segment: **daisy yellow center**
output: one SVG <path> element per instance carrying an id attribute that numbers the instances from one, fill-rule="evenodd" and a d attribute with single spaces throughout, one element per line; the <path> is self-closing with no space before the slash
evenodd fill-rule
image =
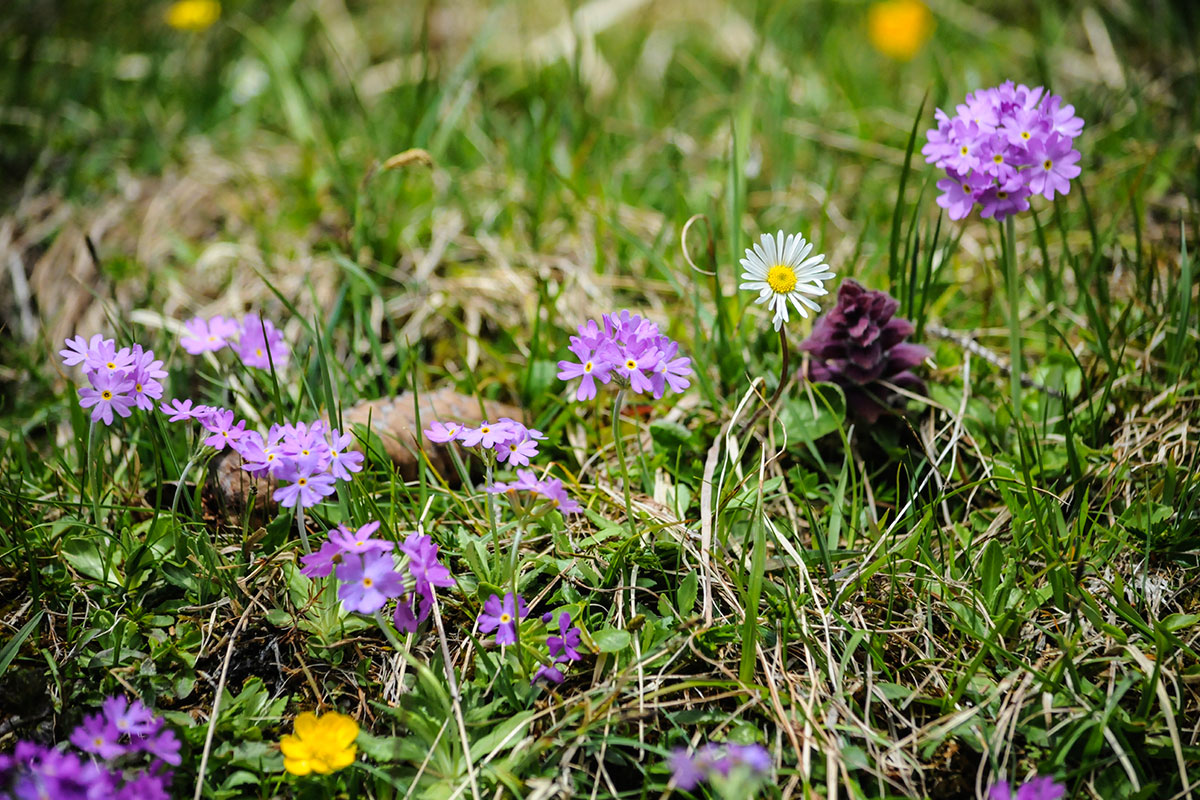
<path id="1" fill-rule="evenodd" d="M 111 391 L 106 390 L 102 392 L 102 399 L 107 401 L 112 399 L 113 395 Z"/>
<path id="2" fill-rule="evenodd" d="M 795 271 L 791 267 L 784 265 L 775 265 L 769 270 L 766 281 L 769 287 L 777 294 L 785 294 L 791 292 L 795 287 L 797 283 L 797 279 Z"/>
<path id="3" fill-rule="evenodd" d="M 1043 168 L 1048 171 L 1052 169 L 1053 164 L 1051 160 L 1049 158 L 1043 162 Z"/>
<path id="4" fill-rule="evenodd" d="M 505 624 L 511 622 L 511 616 L 505 612 L 500 615 L 500 623 Z"/>

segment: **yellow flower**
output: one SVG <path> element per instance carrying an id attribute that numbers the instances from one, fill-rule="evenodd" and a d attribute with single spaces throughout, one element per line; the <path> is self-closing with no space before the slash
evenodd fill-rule
<path id="1" fill-rule="evenodd" d="M 931 36 L 934 25 L 930 11 L 921 0 L 884 0 L 871 5 L 868 14 L 868 29 L 870 41 L 876 49 L 885 55 L 898 60 L 910 60 L 921 49 Z"/>
<path id="2" fill-rule="evenodd" d="M 192 31 L 203 31 L 212 25 L 219 19 L 221 11 L 220 3 L 215 0 L 177 0 L 166 10 L 165 19 L 168 25 L 179 30 Z"/>
<path id="3" fill-rule="evenodd" d="M 294 775 L 302 776 L 310 773 L 327 774 L 347 767 L 355 760 L 356 752 L 355 740 L 359 732 L 359 726 L 353 718 L 336 712 L 330 712 L 320 717 L 310 712 L 303 712 L 294 721 L 294 735 L 281 736 L 280 747 L 284 756 L 284 768 Z"/>

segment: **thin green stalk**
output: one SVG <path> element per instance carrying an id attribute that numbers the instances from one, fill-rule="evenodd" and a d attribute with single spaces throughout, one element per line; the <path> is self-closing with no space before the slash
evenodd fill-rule
<path id="1" fill-rule="evenodd" d="M 790 350 L 786 327 L 779 328 L 781 355 L 781 369 L 779 381 L 776 390 L 766 404 L 758 408 L 745 424 L 742 429 L 743 436 L 750 431 L 762 414 L 769 409 L 773 410 L 787 385 L 790 367 Z"/>
<path id="2" fill-rule="evenodd" d="M 612 434 L 621 470 L 621 476 L 627 519 L 631 540 L 636 540 L 637 532 L 632 503 L 624 444 L 620 432 L 620 415 L 622 410 L 625 393 L 625 389 L 621 388 L 617 393 L 614 399 L 612 414 Z"/>
<path id="3" fill-rule="evenodd" d="M 304 519 L 304 513 L 303 506 L 297 502 L 297 512 L 296 516 L 297 522 L 297 527 L 304 551 L 306 555 L 311 554 L 311 549 L 307 535 Z"/>
<path id="4" fill-rule="evenodd" d="M 87 452 L 87 465 L 88 483 L 91 489 L 91 501 L 93 513 L 93 524 L 99 529 L 100 523 L 99 492 L 99 478 L 96 467 L 95 440 L 95 431 L 96 425 L 93 419 L 89 424 L 89 428 Z"/>
<path id="5" fill-rule="evenodd" d="M 500 574 L 501 556 L 496 510 L 494 502 L 494 495 L 486 490 L 493 486 L 493 465 L 490 456 L 492 451 L 488 450 L 485 454 L 486 463 L 485 476 L 485 495 L 486 511 L 493 544 L 493 554 L 495 559 L 494 568 L 496 577 Z"/>
<path id="6" fill-rule="evenodd" d="M 384 618 L 381 610 L 377 610 L 373 616 L 378 626 L 396 652 L 404 652 L 405 648 L 396 635 L 394 629 L 387 622 Z"/>
<path id="7" fill-rule="evenodd" d="M 1023 368 L 1021 350 L 1021 337 L 1019 299 L 1019 278 L 1015 250 L 1014 216 L 1010 214 L 1005 221 L 1003 232 L 1010 331 L 1011 392 L 1014 420 L 1018 419 L 1021 412 L 1021 397 Z"/>

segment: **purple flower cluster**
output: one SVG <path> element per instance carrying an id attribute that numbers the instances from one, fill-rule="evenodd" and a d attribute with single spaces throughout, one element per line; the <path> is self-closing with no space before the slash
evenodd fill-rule
<path id="1" fill-rule="evenodd" d="M 581 643 L 582 635 L 581 629 L 573 625 L 569 613 L 564 611 L 559 615 L 557 625 L 557 635 L 551 635 L 546 639 L 550 657 L 550 664 L 540 664 L 532 679 L 533 684 L 542 678 L 551 683 L 561 684 L 565 678 L 559 665 L 581 660 L 582 656 L 578 649 Z M 543 623 L 552 624 L 555 616 L 548 611 L 542 618 Z"/>
<path id="2" fill-rule="evenodd" d="M 235 351 L 244 365 L 260 369 L 281 368 L 286 365 L 290 355 L 290 351 L 281 332 L 269 321 L 256 314 L 250 314 L 237 321 L 218 316 L 206 320 L 197 316 L 185 323 L 187 334 L 180 338 L 180 345 L 190 354 L 197 355 L 206 352 L 216 352 L 228 346 Z"/>
<path id="3" fill-rule="evenodd" d="M 80 407 L 92 409 L 91 421 L 112 425 L 115 413 L 124 418 L 130 417 L 134 407 L 144 410 L 153 410 L 155 400 L 162 397 L 163 387 L 160 381 L 167 376 L 162 360 L 156 360 L 153 351 L 144 349 L 138 344 L 117 349 L 113 339 L 104 339 L 99 333 L 86 340 L 81 335 L 65 341 L 66 349 L 59 351 L 65 366 L 81 366 L 90 386 L 78 389 Z"/>
<path id="4" fill-rule="evenodd" d="M 219 451 L 228 446 L 242 457 L 242 468 L 256 477 L 266 477 L 286 483 L 274 492 L 273 499 L 285 507 L 309 508 L 334 493 L 336 481 L 350 481 L 354 473 L 362 471 L 363 454 L 349 449 L 353 442 L 352 434 L 326 428 L 323 422 L 273 425 L 265 436 L 256 430 L 247 430 L 245 420 L 235 421 L 235 412 L 224 408 L 193 404 L 191 400 L 175 400 L 161 405 L 160 409 L 172 421 L 197 420 L 208 434 L 203 443 Z"/>
<path id="5" fill-rule="evenodd" d="M 517 626 L 520 620 L 526 616 L 528 611 L 524 598 L 510 592 L 505 594 L 503 600 L 493 593 L 485 603 L 483 611 L 478 616 L 479 630 L 483 633 L 496 632 L 495 642 L 500 645 L 516 644 L 517 638 Z"/>
<path id="6" fill-rule="evenodd" d="M 927 143 L 922 150 L 927 162 L 946 170 L 948 177 L 936 183 L 943 194 L 936 199 L 955 221 L 967 217 L 976 204 L 982 206 L 981 217 L 1001 219 L 1029 208 L 1029 196 L 1040 193 L 1048 200 L 1069 192 L 1070 180 L 1080 175 L 1080 153 L 1073 149 L 1073 141 L 1081 132 L 1085 122 L 1074 114 L 1074 106 L 1064 105 L 1060 96 L 1047 94 L 1043 87 L 1031 88 L 1008 81 L 1000 86 L 969 93 L 952 118 L 941 109 L 936 110 L 937 128 L 927 131 Z"/>
<path id="7" fill-rule="evenodd" d="M 0 800 L 31 800 L 45 798 L 56 800 L 92 800 L 98 798 L 121 800 L 167 800 L 171 775 L 163 765 L 180 765 L 180 743 L 173 732 L 143 704 L 118 695 L 105 699 L 100 713 L 87 716 L 70 736 L 70 743 L 94 758 L 82 758 L 77 754 L 25 741 L 19 742 L 11 755 L 0 756 Z M 140 754 L 150 755 L 150 764 L 139 767 L 131 758 Z"/>
<path id="8" fill-rule="evenodd" d="M 1050 777 L 1043 776 L 1033 778 L 1026 782 L 1014 791 L 1013 787 L 1007 782 L 1002 782 L 991 787 L 988 794 L 988 800 L 1059 800 L 1066 795 L 1066 788 Z"/>
<path id="9" fill-rule="evenodd" d="M 513 467 L 529 465 L 531 458 L 538 456 L 538 442 L 545 439 L 545 434 L 510 418 L 504 417 L 495 422 L 484 421 L 477 427 L 471 428 L 457 422 L 434 421 L 424 433 L 429 440 L 441 444 L 457 441 L 465 447 L 479 447 L 483 452 L 490 451 L 498 462 L 507 463 Z"/>
<path id="10" fill-rule="evenodd" d="M 570 350 L 578 361 L 558 361 L 559 370 L 557 377 L 562 380 L 582 379 L 575 394 L 578 401 L 592 399 L 597 395 L 596 381 L 606 384 L 612 381 L 637 393 L 652 393 L 654 398 L 662 398 L 667 388 L 676 393 L 682 393 L 691 384 L 688 378 L 692 373 L 690 358 L 680 356 L 678 343 L 661 333 L 657 325 L 649 320 L 623 309 L 620 313 L 604 314 L 599 324 L 593 319 L 578 327 L 578 336 L 570 337 Z"/>
<path id="11" fill-rule="evenodd" d="M 836 383 L 842 389 L 851 413 L 871 424 L 890 408 L 904 406 L 906 399 L 883 384 L 924 394 L 925 383 L 910 370 L 930 355 L 927 348 L 904 341 L 915 331 L 911 323 L 894 315 L 899 307 L 899 302 L 883 291 L 866 289 L 852 279 L 845 279 L 839 288 L 837 305 L 815 322 L 811 335 L 798 346 L 812 355 L 808 376 L 811 381 Z"/>
<path id="12" fill-rule="evenodd" d="M 743 769 L 756 779 L 766 776 L 771 770 L 772 762 L 769 752 L 760 744 L 741 745 L 734 743 L 719 745 L 710 743 L 702 747 L 694 755 L 681 748 L 674 751 L 668 762 L 672 772 L 672 779 L 676 786 L 685 791 L 692 791 L 702 782 L 710 780 L 715 776 L 727 778 L 736 770 Z"/>
<path id="13" fill-rule="evenodd" d="M 399 547 L 404 559 L 398 568 L 395 559 L 395 542 L 372 538 L 381 524 L 375 520 L 353 532 L 340 525 L 331 532 L 328 539 L 319 550 L 302 558 L 302 574 L 312 578 L 326 577 L 333 572 L 339 582 L 338 596 L 347 611 L 371 615 L 382 610 L 389 600 L 396 599 L 393 621 L 398 630 L 412 633 L 430 614 L 435 587 L 448 587 L 454 584 L 450 571 L 438 561 L 438 547 L 428 535 L 410 534 Z"/>
<path id="14" fill-rule="evenodd" d="M 567 494 L 560 479 L 554 478 L 538 479 L 532 470 L 517 469 L 517 481 L 507 482 L 496 481 L 485 490 L 493 494 L 508 494 L 515 500 L 517 492 L 527 492 L 550 501 L 543 510 L 558 509 L 562 513 L 578 513 L 582 511 L 582 506 Z M 530 509 L 529 513 L 533 516 L 539 515 L 542 510 Z"/>

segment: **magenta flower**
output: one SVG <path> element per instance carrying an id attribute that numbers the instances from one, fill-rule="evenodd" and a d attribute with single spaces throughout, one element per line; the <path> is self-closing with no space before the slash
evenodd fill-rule
<path id="1" fill-rule="evenodd" d="M 581 379 L 575 395 L 577 401 L 593 399 L 597 394 L 596 381 L 607 384 L 613 381 L 637 393 L 651 393 L 659 399 L 669 387 L 672 392 L 683 392 L 690 384 L 688 377 L 692 372 L 689 358 L 678 356 L 678 343 L 660 332 L 656 323 L 625 310 L 619 313 L 602 315 L 600 325 L 593 319 L 578 327 L 578 336 L 570 337 L 570 351 L 578 361 L 558 361 L 559 371 L 557 375 L 561 380 Z"/>
<path id="2" fill-rule="evenodd" d="M 113 412 L 124 418 L 131 416 L 130 408 L 134 405 L 134 400 L 128 393 L 133 387 L 133 381 L 120 371 L 107 372 L 103 371 L 89 371 L 87 375 L 91 386 L 78 389 L 80 407 L 92 409 L 91 422 L 103 421 L 105 425 L 111 425 L 113 421 Z"/>
<path id="3" fill-rule="evenodd" d="M 479 630 L 484 633 L 496 632 L 496 643 L 500 645 L 514 644 L 517 640 L 516 634 L 518 621 L 528 613 L 523 597 L 510 592 L 505 594 L 503 601 L 493 593 L 485 603 L 483 612 L 478 615 Z"/>
<path id="4" fill-rule="evenodd" d="M 98 755 L 104 759 L 112 759 L 127 753 L 127 748 L 119 742 L 122 732 L 103 714 L 93 714 L 85 717 L 80 725 L 71 733 L 70 742 L 81 750 Z"/>
<path id="5" fill-rule="evenodd" d="M 403 591 L 403 579 L 396 571 L 391 553 L 371 552 L 358 556 L 348 555 L 342 564 L 337 567 L 336 576 L 339 581 L 338 596 L 347 611 L 368 614 L 373 614 L 382 609 L 388 599 L 401 595 Z"/>
<path id="6" fill-rule="evenodd" d="M 233 320 L 229 320 L 220 315 L 208 320 L 198 317 L 192 319 L 185 323 L 188 333 L 180 339 L 180 343 L 184 350 L 190 354 L 196 355 L 209 351 L 218 351 L 230 344 L 231 340 L 238 336 L 239 332 L 238 324 Z"/>
<path id="7" fill-rule="evenodd" d="M 276 370 L 286 365 L 289 357 L 289 349 L 284 340 L 283 334 L 269 321 L 263 320 L 256 314 L 246 315 L 242 322 L 240 337 L 238 344 L 238 354 L 244 365 L 261 369 L 270 369 L 272 364 Z"/>
<path id="8" fill-rule="evenodd" d="M 171 765 L 178 766 L 181 762 L 181 743 L 172 730 L 165 727 L 165 721 L 160 718 L 155 718 L 147 734 L 133 736 L 131 746 Z M 140 795 L 132 794 L 130 798 L 140 800 Z"/>
<path id="9" fill-rule="evenodd" d="M 234 414 L 232 410 L 217 408 L 200 420 L 202 425 L 211 435 L 203 440 L 204 444 L 219 451 L 241 439 L 245 434 L 245 420 L 240 420 L 234 425 Z"/>
<path id="10" fill-rule="evenodd" d="M 381 539 L 375 539 L 371 536 L 380 528 L 380 522 L 374 521 L 363 525 L 354 532 L 349 531 L 344 525 L 340 525 L 329 533 L 329 541 L 335 543 L 344 553 L 391 552 L 395 546 L 393 542 Z"/>
<path id="11" fill-rule="evenodd" d="M 433 587 L 447 588 L 454 585 L 454 580 L 449 569 L 438 561 L 438 547 L 430 536 L 411 533 L 401 545 L 401 549 L 408 558 L 407 568 L 414 581 L 416 592 L 427 597 L 432 595 Z"/>
<path id="12" fill-rule="evenodd" d="M 1030 88 L 1010 81 L 998 87 L 976 91 L 957 107 L 953 118 L 940 109 L 935 112 L 938 127 L 927 132 L 927 142 L 922 150 L 928 162 L 946 170 L 948 179 L 937 182 L 943 193 L 937 203 L 948 211 L 952 219 L 964 219 L 977 204 L 981 207 L 981 216 L 1002 219 L 1029 208 L 1029 196 L 1039 193 L 1048 199 L 1069 192 L 1070 181 L 1080 174 L 1078 151 L 1072 148 L 1073 139 L 1082 132 L 1083 121 L 1074 115 L 1074 106 L 1062 105 L 1061 97 L 1047 94 L 1042 87 Z"/>
<path id="13" fill-rule="evenodd" d="M 1077 164 L 1080 158 L 1080 153 L 1072 148 L 1072 139 L 1055 132 L 1048 137 L 1036 139 L 1030 142 L 1027 152 L 1031 175 L 1028 185 L 1030 191 L 1034 194 L 1041 194 L 1048 200 L 1053 200 L 1056 192 L 1060 194 L 1068 194 L 1071 180 L 1081 174 L 1081 169 Z"/>
<path id="14" fill-rule="evenodd" d="M 114 695 L 105 699 L 102 704 L 102 711 L 114 728 L 122 734 L 126 734 L 134 736 L 149 736 L 157 730 L 156 719 L 152 711 L 136 698 L 132 701 L 122 695 Z"/>
<path id="15" fill-rule="evenodd" d="M 596 350 L 581 341 L 574 341 L 568 349 L 578 358 L 577 362 L 566 360 L 559 361 L 557 365 L 559 369 L 557 376 L 560 380 L 568 381 L 577 378 L 582 378 L 576 393 L 576 401 L 590 400 L 597 395 L 596 380 L 606 385 L 611 379 L 611 373 L 614 363 L 610 358 L 611 348 Z M 595 321 L 589 321 L 589 325 L 595 326 Z"/>
<path id="16" fill-rule="evenodd" d="M 353 443 L 353 435 L 349 433 L 342 434 L 336 429 L 332 429 L 328 441 L 330 463 L 328 469 L 338 480 L 347 481 L 352 480 L 352 473 L 360 472 L 363 468 L 364 455 L 360 452 L 349 449 Z"/>
<path id="17" fill-rule="evenodd" d="M 65 340 L 66 349 L 59 351 L 65 366 L 69 367 L 83 364 L 86 369 L 99 369 L 116 354 L 115 341 L 103 338 L 101 334 L 94 334 L 90 340 L 85 340 L 81 335 Z"/>
<path id="18" fill-rule="evenodd" d="M 304 566 L 300 569 L 300 573 L 310 578 L 323 578 L 328 576 L 336 567 L 344 562 L 346 555 L 346 551 L 333 541 L 326 540 L 318 550 L 310 554 L 301 556 L 300 560 Z"/>
<path id="19" fill-rule="evenodd" d="M 498 462 L 506 462 L 511 466 L 526 466 L 530 464 L 530 459 L 538 455 L 538 447 L 536 442 L 528 438 L 519 439 L 511 439 L 502 445 L 496 448 Z"/>
<path id="20" fill-rule="evenodd" d="M 813 355 L 807 376 L 811 381 L 836 383 L 842 389 L 851 413 L 872 424 L 886 411 L 904 407 L 906 399 L 883 384 L 885 383 L 921 394 L 926 390 L 923 381 L 910 371 L 930 354 L 926 348 L 905 341 L 915 330 L 909 321 L 894 316 L 900 304 L 885 292 L 866 289 L 851 279 L 845 279 L 839 288 L 837 305 L 815 323 L 811 335 L 798 346 Z"/>
<path id="21" fill-rule="evenodd" d="M 540 664 L 532 677 L 531 682 L 535 684 L 540 680 L 546 680 L 551 683 L 556 684 L 561 684 L 565 679 L 561 670 L 555 664 Z"/>
<path id="22" fill-rule="evenodd" d="M 175 422 L 186 420 L 200 420 L 205 418 L 215 410 L 206 405 L 195 404 L 189 399 L 180 400 L 175 399 L 168 403 L 164 402 L 159 406 L 160 411 L 168 416 L 168 421 Z"/>
<path id="23" fill-rule="evenodd" d="M 456 440 L 460 438 L 465 429 L 463 425 L 455 422 L 445 423 L 437 421 L 433 421 L 428 429 L 424 430 L 424 435 L 431 441 L 437 443 L 445 443 Z"/>
<path id="24" fill-rule="evenodd" d="M 276 477 L 283 481 L 290 481 L 288 485 L 279 488 L 272 495 L 274 500 L 284 507 L 298 507 L 302 509 L 313 506 L 335 492 L 335 479 L 327 473 L 323 472 L 319 463 L 313 455 L 306 459 L 287 459 Z"/>
<path id="25" fill-rule="evenodd" d="M 683 749 L 676 749 L 668 759 L 673 781 L 677 787 L 685 791 L 693 791 L 700 783 L 710 780 L 715 775 L 727 777 L 736 769 L 743 769 L 751 778 L 762 779 L 770 772 L 772 765 L 770 754 L 761 744 L 741 745 L 727 742 L 724 746 L 710 743 L 703 746 L 692 756 Z"/>
<path id="26" fill-rule="evenodd" d="M 491 423 L 485 421 L 477 428 L 467 428 L 463 430 L 460 440 L 465 447 L 481 446 L 485 448 L 492 448 L 499 442 L 504 441 L 511 435 L 512 429 L 509 424 L 501 422 Z"/>
<path id="27" fill-rule="evenodd" d="M 575 661 L 583 658 L 578 650 L 581 640 L 581 632 L 579 628 L 572 625 L 570 615 L 565 611 L 560 614 L 558 627 L 559 635 L 547 637 L 547 644 L 551 657 L 557 662 L 561 656 L 564 660 Z"/>
<path id="28" fill-rule="evenodd" d="M 1015 791 L 1009 783 L 1002 782 L 991 787 L 988 794 L 988 800 L 1059 800 L 1065 796 L 1066 790 L 1064 786 L 1058 783 L 1052 777 L 1042 776 L 1030 779 Z"/>
<path id="29" fill-rule="evenodd" d="M 152 377 L 148 371 L 142 368 L 138 368 L 129 374 L 132 385 L 130 395 L 137 407 L 144 410 L 154 410 L 154 400 L 159 399 L 163 396 L 163 388 L 161 383 Z"/>

